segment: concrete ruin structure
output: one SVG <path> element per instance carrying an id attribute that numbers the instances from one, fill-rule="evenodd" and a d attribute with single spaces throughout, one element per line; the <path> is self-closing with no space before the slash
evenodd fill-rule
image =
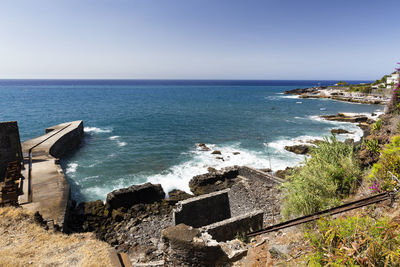
<path id="1" fill-rule="evenodd" d="M 16 205 L 18 201 L 18 196 L 20 191 L 21 179 L 21 170 L 23 158 L 22 153 L 20 140 L 18 126 L 16 120 L 11 122 L 0 122 L 0 206 L 5 205 Z"/>
<path id="2" fill-rule="evenodd" d="M 178 202 L 173 212 L 173 216 L 175 225 L 183 224 L 197 228 L 211 235 L 218 242 L 234 239 L 238 235 L 245 234 L 250 232 L 259 230 L 263 228 L 263 216 L 264 212 L 262 210 L 258 210 L 238 216 L 232 217 L 231 216 L 228 193 L 230 189 L 223 190 L 203 195 Z"/>

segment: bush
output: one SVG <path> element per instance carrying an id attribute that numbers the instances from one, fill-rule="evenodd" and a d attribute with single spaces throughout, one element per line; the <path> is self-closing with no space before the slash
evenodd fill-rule
<path id="1" fill-rule="evenodd" d="M 391 98 L 387 106 L 387 109 L 389 113 L 393 113 L 398 114 L 400 110 L 400 83 L 393 89 Z"/>
<path id="2" fill-rule="evenodd" d="M 363 142 L 367 150 L 373 153 L 379 153 L 380 148 L 378 140 L 374 139 L 370 140 L 364 139 L 364 141 Z"/>
<path id="3" fill-rule="evenodd" d="M 381 130 L 382 126 L 382 119 L 378 119 L 376 122 L 371 125 L 371 129 L 373 133 L 375 133 Z"/>
<path id="4" fill-rule="evenodd" d="M 400 225 L 388 219 L 375 220 L 368 217 L 355 217 L 341 218 L 328 220 L 324 219 L 317 221 L 317 230 L 306 232 L 305 237 L 310 241 L 315 253 L 308 255 L 309 265 L 314 266 L 378 266 L 399 266 L 400 262 Z"/>
<path id="5" fill-rule="evenodd" d="M 296 216 L 310 214 L 340 204 L 340 198 L 348 195 L 355 186 L 356 181 L 361 175 L 361 171 L 356 159 L 352 146 L 338 141 L 333 135 L 330 139 L 325 138 L 325 142 L 318 143 L 318 146 L 311 151 L 311 158 L 305 162 L 305 165 L 288 177 L 288 182 L 284 183 L 282 186 L 286 193 L 284 200 L 282 214 L 286 219 Z"/>
<path id="6" fill-rule="evenodd" d="M 394 136 L 390 144 L 386 145 L 382 151 L 378 162 L 374 164 L 371 173 L 369 177 L 371 183 L 376 180 L 381 183 L 381 188 L 384 190 L 391 190 L 398 185 L 397 182 L 392 179 L 391 173 L 396 176 L 400 179 L 400 136 Z"/>

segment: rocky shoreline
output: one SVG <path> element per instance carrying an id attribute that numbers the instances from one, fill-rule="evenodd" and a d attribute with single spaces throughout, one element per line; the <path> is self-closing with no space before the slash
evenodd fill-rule
<path id="1" fill-rule="evenodd" d="M 132 186 L 114 191 L 108 194 L 105 204 L 100 200 L 72 205 L 69 213 L 69 217 L 67 222 L 69 233 L 80 232 L 94 232 L 98 238 L 110 244 L 120 252 L 124 252 L 128 254 L 132 263 L 141 263 L 162 261 L 165 257 L 165 249 L 161 238 L 163 229 L 174 227 L 173 210 L 177 202 L 183 200 L 225 189 L 229 189 L 229 205 L 232 217 L 238 216 L 261 209 L 264 213 L 263 221 L 264 227 L 280 220 L 279 189 L 276 185 L 280 184 L 267 179 L 262 175 L 272 175 L 246 167 L 233 166 L 219 170 L 212 169 L 206 174 L 194 176 L 190 182 L 190 187 L 194 195 L 177 190 L 169 192 L 169 198 L 165 198 L 165 194 L 161 186 L 148 183 Z"/>
<path id="2" fill-rule="evenodd" d="M 347 88 L 336 86 L 329 86 L 327 87 L 314 87 L 302 89 L 299 88 L 291 90 L 285 91 L 284 94 L 298 95 L 300 99 L 301 98 L 326 98 L 334 100 L 349 102 L 367 104 L 373 104 L 386 105 L 389 101 L 391 97 L 381 94 L 369 94 L 358 92 L 351 92 Z"/>
<path id="3" fill-rule="evenodd" d="M 378 114 L 372 113 L 371 116 L 361 115 L 357 114 L 353 115 L 349 115 L 344 113 L 339 113 L 335 115 L 321 115 L 320 118 L 330 121 L 335 121 L 352 123 L 357 125 L 363 132 L 362 138 L 370 134 L 370 128 L 372 124 L 376 122 L 379 118 Z M 324 142 L 321 140 L 304 140 L 304 144 L 298 144 L 290 146 L 285 146 L 284 149 L 290 152 L 297 154 L 304 155 L 308 155 L 313 147 L 319 142 Z M 352 134 L 353 133 L 344 129 L 339 128 L 330 130 L 332 135 Z M 354 143 L 354 139 L 346 139 L 345 142 L 350 143 Z"/>

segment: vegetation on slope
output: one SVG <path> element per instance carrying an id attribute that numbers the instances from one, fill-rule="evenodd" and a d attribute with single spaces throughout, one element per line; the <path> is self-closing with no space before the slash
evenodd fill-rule
<path id="1" fill-rule="evenodd" d="M 352 217 L 332 219 L 327 220 L 323 219 L 318 221 L 316 230 L 310 231 L 305 234 L 315 252 L 308 256 L 309 265 L 314 266 L 394 266 L 400 265 L 400 224 L 394 220 L 387 218 L 382 218 L 377 220 L 367 217 L 352 216 Z"/>
<path id="2" fill-rule="evenodd" d="M 393 190 L 398 184 L 393 177 L 394 176 L 400 178 L 400 136 L 394 136 L 391 143 L 386 145 L 384 149 L 381 152 L 378 162 L 374 164 L 369 177 L 370 182 L 378 185 L 380 190 L 386 190 L 384 191 Z"/>
<path id="3" fill-rule="evenodd" d="M 32 214 L 20 208 L 6 207 L 8 208 L 0 208 L 0 266 L 8 266 L 13 267 L 30 265 L 31 266 L 111 266 L 110 259 L 108 253 L 109 246 L 105 243 L 97 240 L 89 234 L 75 234 L 70 236 L 45 230 L 39 224 L 35 223 Z"/>
<path id="4" fill-rule="evenodd" d="M 356 182 L 361 176 L 361 170 L 356 159 L 353 146 L 340 142 L 333 136 L 320 143 L 311 152 L 311 159 L 307 160 L 304 166 L 299 169 L 288 177 L 288 181 L 282 185 L 286 192 L 284 200 L 282 215 L 287 218 L 310 214 L 339 204 L 341 198 L 345 197 L 355 188 Z"/>

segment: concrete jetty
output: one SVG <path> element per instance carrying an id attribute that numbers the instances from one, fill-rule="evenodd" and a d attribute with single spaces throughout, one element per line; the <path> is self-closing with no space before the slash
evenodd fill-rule
<path id="1" fill-rule="evenodd" d="M 66 152 L 77 147 L 81 141 L 83 134 L 83 121 L 73 121 L 46 128 L 46 134 L 26 141 L 22 143 L 22 151 L 24 155 L 25 167 L 21 174 L 24 176 L 23 195 L 19 197 L 19 204 L 24 208 L 34 211 L 39 211 L 44 219 L 57 225 L 64 230 L 64 222 L 68 209 L 68 205 L 70 198 L 70 186 L 59 164 L 59 158 L 63 156 Z"/>

